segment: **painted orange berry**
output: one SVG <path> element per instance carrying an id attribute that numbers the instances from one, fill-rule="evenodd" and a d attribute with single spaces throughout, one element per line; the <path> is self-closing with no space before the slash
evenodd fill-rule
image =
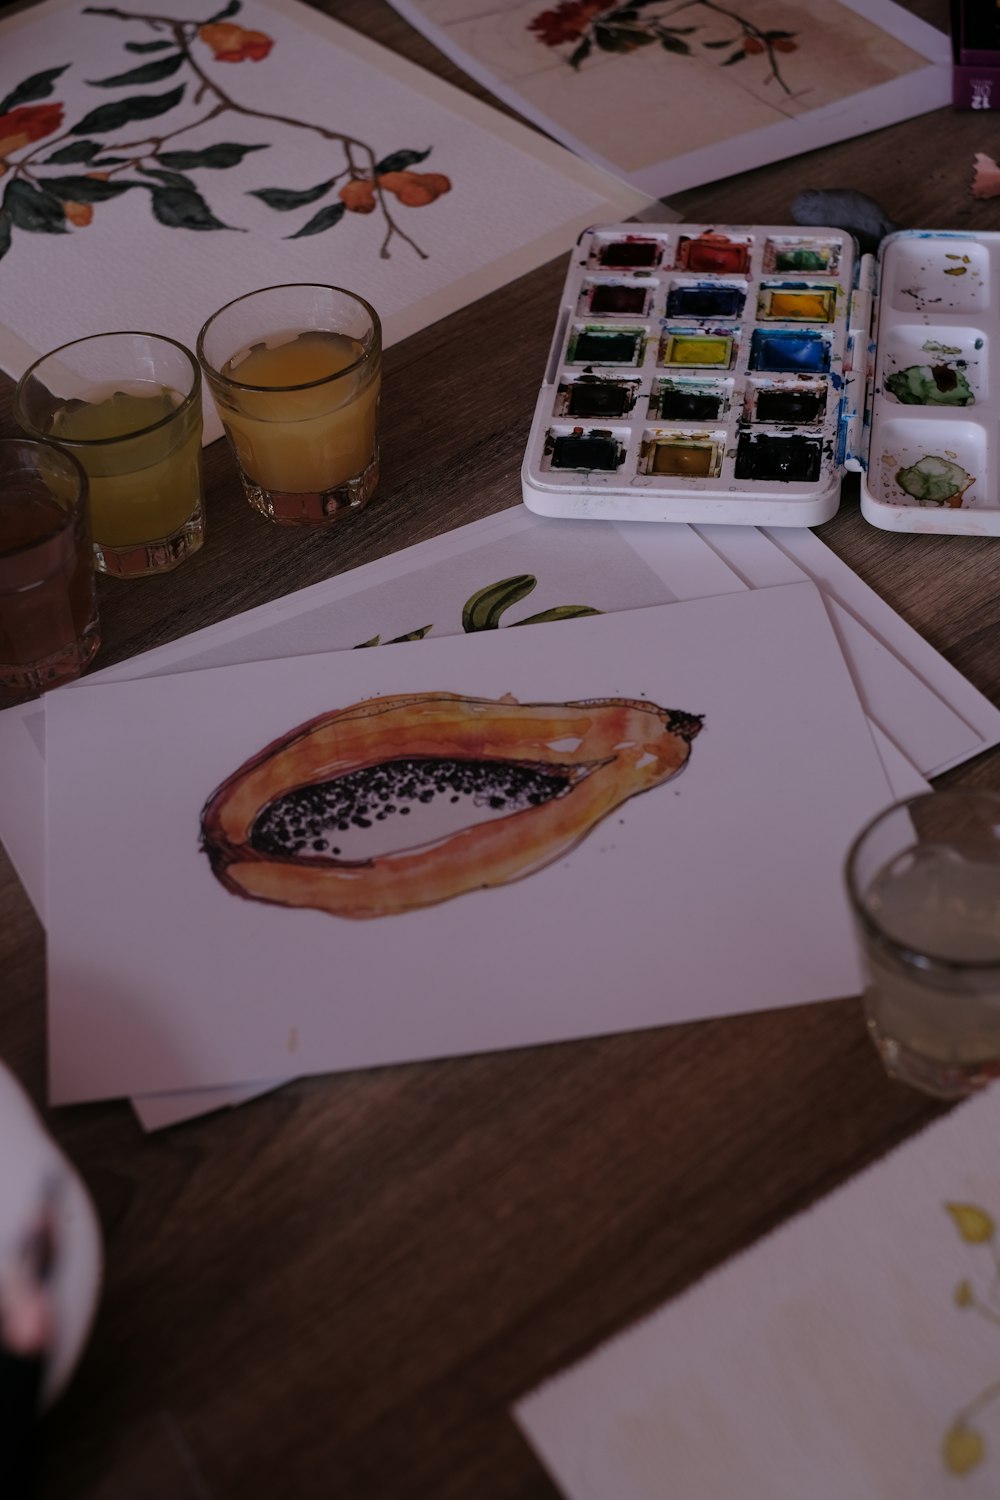
<path id="1" fill-rule="evenodd" d="M 91 179 L 99 181 L 108 181 L 110 178 L 110 173 L 105 171 L 97 170 L 86 173 L 86 176 Z"/>
<path id="2" fill-rule="evenodd" d="M 765 49 L 764 43 L 759 39 L 753 36 L 749 36 L 744 38 L 742 45 L 744 52 L 749 55 L 762 53 Z"/>
<path id="3" fill-rule="evenodd" d="M 368 179 L 352 179 L 339 190 L 338 196 L 349 211 L 364 214 L 371 213 L 376 207 L 375 191 L 373 182 Z"/>
<path id="4" fill-rule="evenodd" d="M 68 221 L 78 227 L 85 227 L 91 223 L 93 218 L 93 205 L 70 200 L 62 203 L 63 212 Z"/>
<path id="5" fill-rule="evenodd" d="M 380 186 L 396 194 L 401 204 L 408 206 L 424 206 L 432 202 L 443 193 L 451 190 L 451 181 L 442 174 L 403 171 L 386 173 L 379 178 Z"/>
<path id="6" fill-rule="evenodd" d="M 201 26 L 197 33 L 200 40 L 210 47 L 217 62 L 240 62 L 247 59 L 258 61 L 266 58 L 274 44 L 272 38 L 259 31 L 249 30 L 229 22 L 217 22 Z"/>
<path id="7" fill-rule="evenodd" d="M 785 53 L 790 53 L 797 50 L 797 45 L 791 38 L 778 38 L 773 41 L 772 45 L 775 51 Z"/>

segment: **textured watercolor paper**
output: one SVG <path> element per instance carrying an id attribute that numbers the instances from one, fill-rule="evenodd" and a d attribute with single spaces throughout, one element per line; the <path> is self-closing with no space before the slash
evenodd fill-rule
<path id="1" fill-rule="evenodd" d="M 861 978 L 839 872 L 849 836 L 892 795 L 818 589 L 800 584 L 481 635 L 304 657 L 76 689 L 50 695 L 46 710 L 50 1083 L 53 1103 L 244 1082 L 285 1072 L 314 1073 L 545 1042 L 856 993 Z M 318 715 L 369 700 L 424 692 L 523 704 L 578 704 L 613 698 L 661 706 L 674 724 L 705 716 L 681 774 L 625 800 L 592 826 L 568 822 L 579 840 L 526 876 L 414 909 L 360 919 L 245 899 L 216 879 L 199 844 L 199 814 L 206 801 L 250 757 Z M 476 881 L 495 879 L 485 841 L 433 835 L 429 844 L 406 846 L 415 872 L 405 891 L 435 894 L 458 849 L 477 851 Z M 595 708 L 576 709 L 582 728 L 552 742 L 552 753 L 585 755 Z M 638 753 L 637 767 L 660 762 L 630 730 L 602 768 Z M 363 861 L 359 900 L 380 868 Z M 86 849 L 90 878 L 81 886 L 77 852 Z M 434 850 L 434 878 L 425 873 L 422 850 Z M 767 881 L 754 878 L 767 848 Z M 352 841 L 348 860 L 368 859 Z"/>
<path id="2" fill-rule="evenodd" d="M 624 0 L 570 0 L 554 6 L 546 0 L 391 0 L 397 10 L 455 62 L 504 101 L 581 155 L 657 198 L 842 140 L 949 104 L 951 56 L 948 37 L 888 0 L 745 0 L 727 7 L 699 0 L 652 0 L 633 8 Z"/>
<path id="3" fill-rule="evenodd" d="M 1000 1201 L 996 1140 L 1000 1122 L 1000 1090 L 994 1088 L 964 1104 L 820 1202 L 520 1402 L 514 1415 L 567 1500 L 659 1500 L 668 1493 L 689 1500 L 845 1500 L 994 1499 L 1000 1487 L 1000 1314 L 997 1295 Z"/>
<path id="4" fill-rule="evenodd" d="M 208 0 L 194 21 L 187 0 L 88 7 L 75 0 L 48 1 L 0 21 L 0 151 L 8 163 L 0 196 L 0 364 L 16 377 L 39 355 L 77 337 L 126 327 L 168 334 L 193 349 L 202 321 L 228 300 L 254 289 L 289 281 L 349 286 L 376 306 L 391 344 L 567 250 L 581 229 L 598 219 L 630 215 L 649 200 L 556 145 L 296 0 L 244 0 L 220 19 Z M 222 431 L 206 399 L 206 441 Z"/>

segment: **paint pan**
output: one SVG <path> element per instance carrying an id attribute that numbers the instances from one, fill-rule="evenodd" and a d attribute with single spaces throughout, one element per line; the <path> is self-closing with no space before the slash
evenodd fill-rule
<path id="1" fill-rule="evenodd" d="M 820 440 L 799 434 L 784 432 L 779 433 L 745 432 L 738 439 L 734 474 L 737 479 L 770 482 L 777 481 L 785 483 L 814 483 L 820 475 L 822 464 L 822 445 Z"/>
<path id="2" fill-rule="evenodd" d="M 792 378 L 759 380 L 751 377 L 746 389 L 745 417 L 748 422 L 778 424 L 797 427 L 812 426 L 824 422 L 830 383 L 824 379 L 799 380 Z"/>
<path id="3" fill-rule="evenodd" d="M 555 409 L 555 414 L 591 418 L 615 419 L 625 417 L 634 407 L 638 391 L 638 383 L 584 376 L 559 387 L 559 397 Z"/>
<path id="4" fill-rule="evenodd" d="M 798 236 L 768 238 L 765 244 L 762 269 L 766 273 L 778 272 L 836 274 L 839 269 L 843 241 L 839 239 L 822 240 L 815 237 Z"/>
<path id="5" fill-rule="evenodd" d="M 652 397 L 650 414 L 664 421 L 697 422 L 715 422 L 727 407 L 732 382 L 708 382 L 667 379 L 657 383 Z"/>
<path id="6" fill-rule="evenodd" d="M 750 356 L 750 368 L 754 370 L 777 372 L 798 372 L 807 373 L 827 371 L 831 366 L 831 342 L 821 333 L 814 330 L 790 331 L 781 329 L 755 328 L 752 337 Z"/>
<path id="7" fill-rule="evenodd" d="M 674 281 L 668 292 L 666 306 L 667 318 L 732 318 L 740 316 L 743 310 L 746 294 L 746 284 L 699 282 L 682 282 Z"/>
<path id="8" fill-rule="evenodd" d="M 589 365 L 635 365 L 641 361 L 645 332 L 643 328 L 622 328 L 585 325 L 574 330 L 568 358 L 570 363 Z"/>
<path id="9" fill-rule="evenodd" d="M 748 237 L 730 235 L 726 232 L 709 230 L 698 236 L 679 236 L 677 265 L 688 271 L 721 274 L 740 274 L 746 272 L 750 265 L 752 240 Z"/>
<path id="10" fill-rule="evenodd" d="M 546 444 L 549 466 L 554 470 L 607 473 L 616 471 L 621 464 L 623 453 L 621 443 L 610 430 L 576 428 L 567 432 L 550 432 Z"/>
<path id="11" fill-rule="evenodd" d="M 707 367 L 728 369 L 732 362 L 736 343 L 734 334 L 728 329 L 716 332 L 697 328 L 673 329 L 668 327 L 664 329 L 661 341 L 660 363 L 666 366 L 683 367 Z"/>
<path id="12" fill-rule="evenodd" d="M 609 280 L 588 282 L 584 290 L 583 307 L 579 310 L 586 315 L 613 317 L 617 316 L 632 317 L 644 317 L 648 309 L 653 289 L 649 282 Z"/>
<path id="13" fill-rule="evenodd" d="M 643 473 L 673 478 L 702 480 L 717 477 L 721 471 L 725 439 L 725 433 L 673 432 L 648 433 L 643 442 L 640 458 L 640 468 Z"/>
<path id="14" fill-rule="evenodd" d="M 757 317 L 762 321 L 799 321 L 813 323 L 829 323 L 834 320 L 836 304 L 836 289 L 829 286 L 813 285 L 802 283 L 765 283 L 758 295 Z"/>
<path id="15" fill-rule="evenodd" d="M 659 238 L 624 234 L 619 237 L 606 239 L 598 238 L 594 241 L 595 260 L 604 268 L 652 268 L 660 265 L 664 254 L 664 244 Z"/>

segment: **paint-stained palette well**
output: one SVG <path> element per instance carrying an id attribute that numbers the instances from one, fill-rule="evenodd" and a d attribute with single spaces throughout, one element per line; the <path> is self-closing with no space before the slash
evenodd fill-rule
<path id="1" fill-rule="evenodd" d="M 864 517 L 882 528 L 907 531 L 1000 534 L 1000 467 L 997 460 L 997 427 L 990 400 L 996 387 L 991 367 L 1000 343 L 1000 308 L 995 290 L 1000 272 L 1000 233 L 967 234 L 913 230 L 891 235 L 881 246 L 878 273 L 878 324 L 871 399 L 871 429 L 861 501 Z"/>
<path id="2" fill-rule="evenodd" d="M 583 235 L 568 272 L 546 380 L 540 393 L 522 476 L 525 502 L 543 514 L 630 519 L 742 521 L 759 524 L 815 525 L 831 516 L 839 502 L 838 427 L 848 349 L 848 316 L 855 269 L 855 243 L 843 231 L 775 226 L 647 225 L 599 226 Z"/>

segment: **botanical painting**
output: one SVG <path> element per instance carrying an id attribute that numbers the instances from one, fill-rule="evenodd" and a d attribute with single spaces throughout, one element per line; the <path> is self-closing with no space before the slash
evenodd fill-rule
<path id="1" fill-rule="evenodd" d="M 886 0 L 864 5 L 847 0 L 527 0 L 393 0 L 399 10 L 474 75 L 566 143 L 659 196 L 895 120 L 945 102 L 944 83 L 927 65 L 930 55 L 945 57 L 944 38 Z M 864 102 L 855 108 L 836 108 L 852 97 Z"/>
<path id="2" fill-rule="evenodd" d="M 629 216 L 646 201 L 542 137 L 297 0 L 124 0 L 119 4 L 46 0 L 0 20 L 0 365 L 17 377 L 36 357 L 76 338 L 117 329 L 142 329 L 171 336 L 192 349 L 203 322 L 223 304 L 260 287 L 296 282 L 346 286 L 377 308 L 387 346 L 568 249 L 587 223 Z M 206 401 L 206 440 L 221 432 L 212 404 Z"/>

